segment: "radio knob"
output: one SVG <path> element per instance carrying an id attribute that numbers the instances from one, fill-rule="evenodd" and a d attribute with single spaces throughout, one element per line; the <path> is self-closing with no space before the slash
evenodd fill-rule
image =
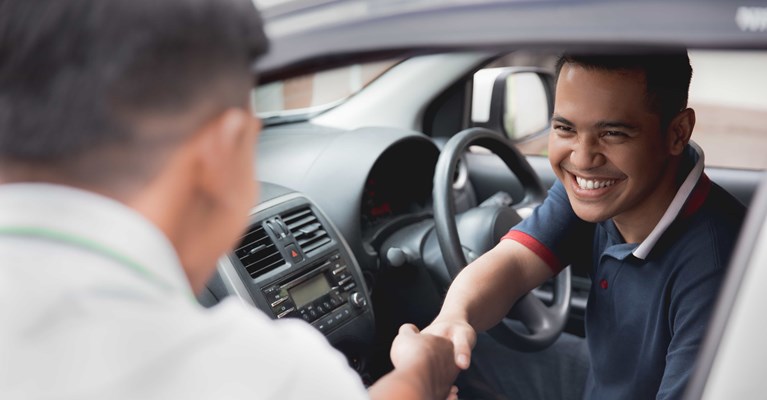
<path id="1" fill-rule="evenodd" d="M 367 302 L 364 296 L 363 296 L 358 292 L 354 292 L 349 296 L 350 301 L 354 306 L 358 308 L 362 308 L 366 306 Z"/>

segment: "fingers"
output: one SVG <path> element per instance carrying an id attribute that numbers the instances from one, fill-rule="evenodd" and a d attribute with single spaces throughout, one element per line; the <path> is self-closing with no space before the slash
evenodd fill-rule
<path id="1" fill-rule="evenodd" d="M 476 338 L 476 334 L 470 325 L 464 321 L 441 321 L 432 324 L 424 329 L 424 333 L 430 333 L 447 338 L 453 343 L 454 349 L 454 361 L 457 367 L 464 370 L 469 367 L 471 360 L 471 353 L 475 343 Z"/>
<path id="2" fill-rule="evenodd" d="M 441 334 L 435 332 L 439 336 L 444 336 L 452 342 L 455 362 L 457 367 L 464 370 L 470 367 L 471 353 L 474 344 L 473 342 L 474 338 L 470 329 L 454 329 L 452 333 L 445 332 Z M 413 324 L 403 324 L 399 329 L 399 335 L 405 336 L 419 334 L 420 330 Z M 392 354 L 392 360 L 396 358 L 393 352 Z"/>

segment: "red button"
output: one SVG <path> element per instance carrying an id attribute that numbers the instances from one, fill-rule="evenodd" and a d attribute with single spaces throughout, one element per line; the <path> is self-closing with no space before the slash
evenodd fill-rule
<path id="1" fill-rule="evenodd" d="M 602 279 L 600 282 L 600 285 L 602 289 L 607 289 L 608 287 L 608 281 L 606 279 Z"/>

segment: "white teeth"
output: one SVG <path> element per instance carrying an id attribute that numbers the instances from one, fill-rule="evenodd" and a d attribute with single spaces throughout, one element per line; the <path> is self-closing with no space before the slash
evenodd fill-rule
<path id="1" fill-rule="evenodd" d="M 617 180 L 590 180 L 578 177 L 576 177 L 577 183 L 581 189 L 588 190 L 598 189 L 608 187 L 614 184 Z"/>

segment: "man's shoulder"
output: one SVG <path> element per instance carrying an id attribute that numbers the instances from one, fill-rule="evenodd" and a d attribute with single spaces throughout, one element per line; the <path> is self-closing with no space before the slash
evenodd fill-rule
<path id="1" fill-rule="evenodd" d="M 708 266 L 715 269 L 722 269 L 726 267 L 736 242 L 745 213 L 745 207 L 735 198 L 717 184 L 712 183 L 710 191 L 701 208 L 691 216 L 680 218 L 668 238 L 671 252 L 676 264 L 680 266 L 693 265 L 698 269 Z"/>
<path id="2" fill-rule="evenodd" d="M 722 218 L 730 221 L 739 227 L 745 216 L 746 208 L 742 203 L 726 190 L 712 181 L 710 193 L 704 204 L 706 215 Z"/>
<path id="3" fill-rule="evenodd" d="M 691 235 L 700 235 L 711 236 L 713 240 L 720 242 L 725 239 L 726 242 L 734 242 L 739 232 L 746 213 L 746 208 L 741 202 L 720 186 L 712 182 L 710 191 L 703 205 L 699 211 L 690 217 L 688 222 L 691 228 L 689 230 Z"/>

